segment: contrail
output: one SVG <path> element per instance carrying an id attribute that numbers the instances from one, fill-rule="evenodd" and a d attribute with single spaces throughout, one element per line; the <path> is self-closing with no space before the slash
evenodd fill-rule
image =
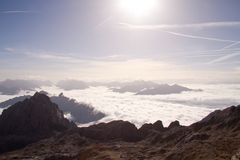
<path id="1" fill-rule="evenodd" d="M 217 50 L 216 51 L 222 52 L 220 51 L 225 51 L 230 48 L 239 44 L 240 44 L 240 41 L 237 41 L 225 39 L 215 38 L 211 37 L 199 36 L 187 34 L 165 30 L 167 28 L 195 28 L 199 26 L 202 27 L 213 27 L 226 26 L 230 26 L 234 25 L 235 26 L 240 24 L 239 22 L 235 23 L 225 23 L 221 22 L 223 23 L 204 23 L 200 25 L 198 24 L 194 24 L 176 25 L 134 25 L 126 23 L 120 23 L 120 25 L 124 26 L 131 29 L 151 30 L 155 30 L 157 29 L 162 32 L 163 32 L 177 36 L 182 37 L 194 39 L 198 39 L 211 41 L 222 42 L 231 43 L 224 47 Z M 212 64 L 224 61 L 229 59 L 240 55 L 239 51 L 238 53 L 234 52 L 234 53 L 226 55 L 224 55 L 213 60 L 207 63 L 208 64 Z M 203 55 L 206 56 L 208 55 Z"/>
<path id="2" fill-rule="evenodd" d="M 218 58 L 209 62 L 208 63 L 208 64 L 212 64 L 224 61 L 229 59 L 240 55 L 240 53 L 238 52 L 230 54 L 229 54 Z"/>
<path id="3" fill-rule="evenodd" d="M 111 20 L 113 16 L 110 16 L 106 18 L 98 24 L 97 24 L 95 28 L 98 28 L 102 26 L 106 23 Z"/>
<path id="4" fill-rule="evenodd" d="M 168 31 L 164 30 L 162 31 L 173 35 L 174 35 L 182 37 L 190 38 L 195 39 L 199 39 L 212 41 L 225 42 L 229 42 L 234 43 L 237 41 L 223 39 L 208 37 L 202 36 L 198 36 L 186 34 L 184 34 L 176 32 Z"/>
<path id="5" fill-rule="evenodd" d="M 240 44 L 240 41 L 237 41 L 233 43 L 222 48 L 221 50 L 224 50 L 230 48 L 239 44 Z"/>
<path id="6" fill-rule="evenodd" d="M 200 36 L 193 35 L 180 33 L 178 32 L 169 31 L 161 29 L 162 30 L 158 30 L 169 34 L 171 34 L 177 36 L 188 38 L 195 39 L 199 39 L 212 41 L 223 42 L 234 43 L 238 41 L 236 41 L 223 39 L 210 37 Z M 152 30 L 151 28 L 147 28 L 142 26 L 135 25 L 124 23 L 120 23 L 120 25 L 124 26 L 131 29 L 137 29 L 150 30 L 148 29 Z"/>

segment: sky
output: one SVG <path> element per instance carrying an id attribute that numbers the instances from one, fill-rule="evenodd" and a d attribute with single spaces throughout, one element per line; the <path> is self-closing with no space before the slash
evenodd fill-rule
<path id="1" fill-rule="evenodd" d="M 112 0 L 0 0 L 0 81 L 7 78 L 16 79 L 42 79 L 46 80 L 75 79 L 94 81 L 99 80 L 133 80 L 140 79 L 166 82 L 207 83 L 240 83 L 240 0 L 234 0 Z"/>

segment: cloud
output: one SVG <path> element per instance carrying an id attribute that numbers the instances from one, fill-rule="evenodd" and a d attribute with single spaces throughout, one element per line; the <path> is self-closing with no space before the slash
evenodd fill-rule
<path id="1" fill-rule="evenodd" d="M 121 94 L 119 93 L 113 92 L 109 89 L 105 87 L 91 87 L 85 90 L 80 90 L 64 91 L 61 89 L 53 86 L 49 87 L 44 87 L 40 89 L 45 90 L 52 95 L 59 95 L 59 93 L 64 92 L 64 95 L 75 99 L 79 102 L 83 102 L 91 105 L 97 110 L 106 113 L 108 116 L 97 122 L 107 122 L 120 119 L 130 121 L 135 124 L 139 127 L 145 123 L 152 123 L 158 120 L 162 120 L 164 125 L 167 126 L 171 122 L 175 120 L 179 120 L 181 124 L 188 125 L 195 122 L 200 120 L 211 112 L 216 109 L 222 109 L 229 106 L 236 105 L 240 103 L 240 97 L 238 96 L 240 93 L 240 84 L 216 85 L 211 84 L 205 85 L 199 85 L 191 84 L 186 87 L 195 88 L 199 88 L 203 89 L 203 92 L 185 92 L 181 94 L 166 95 L 148 96 L 136 95 L 129 93 L 125 93 Z M 0 95 L 0 102 L 8 99 L 13 97 L 8 97 L 8 98 L 4 95 Z M 68 114 L 65 114 L 65 117 L 72 118 L 72 115 Z M 33 92 L 28 94 L 34 94 Z"/>
<path id="2" fill-rule="evenodd" d="M 78 57 L 73 54 L 65 53 L 67 54 L 41 51 L 24 51 L 12 48 L 8 48 L 8 52 L 25 56 L 35 63 L 36 60 L 36 64 L 29 63 L 25 61 L 18 62 L 17 65 L 12 68 L 3 68 L 4 76 L 2 77 L 15 78 L 25 78 L 30 76 L 37 76 L 46 77 L 52 80 L 58 80 L 63 77 L 67 77 L 71 79 L 94 80 L 137 80 L 141 79 L 148 80 L 156 80 L 176 82 L 183 81 L 190 82 L 188 81 L 197 82 L 208 82 L 212 80 L 225 81 L 227 79 L 239 79 L 236 74 L 230 69 L 223 71 L 215 68 L 207 69 L 202 65 L 207 63 L 205 57 L 210 61 L 210 57 L 218 58 L 220 56 L 225 56 L 226 52 L 222 50 L 204 51 L 205 55 L 201 52 L 195 52 L 188 55 L 184 52 L 183 54 L 177 53 L 165 56 L 170 56 L 168 60 L 160 59 L 141 58 L 131 57 L 119 54 L 101 57 L 83 58 Z M 197 63 L 193 63 L 194 61 L 190 63 L 180 63 L 172 55 L 177 55 L 181 58 L 197 58 Z M 226 60 L 230 56 L 210 63 L 215 63 L 221 60 Z M 27 66 L 24 68 L 20 68 L 22 72 L 16 72 L 19 70 L 18 66 Z M 239 50 L 233 49 L 225 49 L 232 52 L 236 52 Z M 203 63 L 199 57 L 205 59 Z M 195 77 L 196 73 L 198 73 L 199 77 Z M 200 64 L 202 68 L 198 68 Z M 216 54 L 211 55 L 212 52 Z"/>
<path id="3" fill-rule="evenodd" d="M 224 21 L 222 22 L 208 22 L 202 23 L 184 24 L 165 24 L 147 25 L 133 25 L 126 23 L 120 23 L 120 25 L 129 26 L 140 29 L 154 30 L 161 29 L 179 29 L 186 28 L 197 29 L 208 28 L 225 27 L 240 27 L 240 21 Z"/>
<path id="4" fill-rule="evenodd" d="M 3 49 L 5 50 L 4 51 L 10 52 L 14 52 L 17 51 L 13 48 L 8 47 Z"/>
<path id="5" fill-rule="evenodd" d="M 139 127 L 145 123 L 152 123 L 158 120 L 162 120 L 164 125 L 167 126 L 171 122 L 175 120 L 179 120 L 181 124 L 188 125 L 197 121 L 201 119 L 207 115 L 214 110 L 226 107 L 240 103 L 239 92 L 239 84 L 231 85 L 194 85 L 192 84 L 191 88 L 199 88 L 203 89 L 203 92 L 185 92 L 181 94 L 166 95 L 148 96 L 136 95 L 129 93 L 117 93 L 112 91 L 105 87 L 91 87 L 84 90 L 80 90 L 64 91 L 58 88 L 43 88 L 49 92 L 49 93 L 58 95 L 59 93 L 64 92 L 64 95 L 76 99 L 80 102 L 84 102 L 92 105 L 96 110 L 104 112 L 108 115 L 106 118 L 100 120 L 99 122 L 107 122 L 120 119 L 130 121 L 134 123 Z"/>
<path id="6" fill-rule="evenodd" d="M 68 119 L 69 121 L 73 121 L 74 119 L 74 118 L 71 113 L 64 113 L 64 118 Z"/>

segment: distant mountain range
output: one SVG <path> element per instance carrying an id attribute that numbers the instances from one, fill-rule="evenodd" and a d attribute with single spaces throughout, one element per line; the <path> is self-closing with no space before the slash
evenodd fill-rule
<path id="1" fill-rule="evenodd" d="M 160 95 L 173 94 L 177 94 L 181 93 L 185 91 L 203 91 L 200 89 L 192 89 L 182 86 L 176 84 L 172 85 L 164 84 L 159 84 L 149 81 L 135 81 L 130 83 L 129 83 L 122 87 L 118 88 L 113 88 L 112 91 L 122 93 L 128 92 L 132 92 L 136 94 L 137 95 Z"/>
<path id="2" fill-rule="evenodd" d="M 160 84 L 149 81 L 140 81 L 124 82 L 86 82 L 78 80 L 67 80 L 59 81 L 58 83 L 54 84 L 48 81 L 25 80 L 8 80 L 10 79 L 3 81 L 0 82 L 0 94 L 7 95 L 13 95 L 17 94 L 21 91 L 34 91 L 38 88 L 42 88 L 40 87 L 45 86 L 55 85 L 59 88 L 67 91 L 74 90 L 83 90 L 88 88 L 92 86 L 95 87 L 101 86 L 105 86 L 109 88 L 114 92 L 124 93 L 127 92 L 131 92 L 136 94 L 137 95 L 156 95 L 173 94 L 177 94 L 181 93 L 185 91 L 201 91 L 201 89 L 192 89 L 182 86 L 175 84 L 176 85 Z"/>
<path id="3" fill-rule="evenodd" d="M 8 80 L 0 81 L 0 93 L 4 95 L 13 95 L 17 94 L 22 90 L 30 91 L 34 91 L 37 88 L 39 88 L 43 86 L 48 86 L 52 84 L 50 81 L 46 81 L 32 80 L 14 80 L 6 79 Z"/>
<path id="4" fill-rule="evenodd" d="M 83 81 L 75 80 L 62 80 L 64 81 L 60 81 L 55 85 L 58 87 L 65 90 L 77 90 L 81 89 L 79 90 L 85 89 L 89 87 L 89 84 Z"/>
<path id="5" fill-rule="evenodd" d="M 50 97 L 50 100 L 58 105 L 59 108 L 65 113 L 69 113 L 71 116 L 71 120 L 75 122 L 76 123 L 87 123 L 99 120 L 106 116 L 105 114 L 99 111 L 95 111 L 93 107 L 90 105 L 84 103 L 80 103 L 73 99 L 66 97 L 61 93 L 59 96 L 54 96 Z M 0 108 L 6 108 L 15 104 L 16 103 L 24 100 L 31 97 L 30 95 L 24 95 L 26 96 L 21 96 L 10 99 L 1 103 L 0 104 Z M 39 92 L 42 94 L 46 94 L 47 96 L 47 93 L 43 91 Z"/>
<path id="6" fill-rule="evenodd" d="M 223 160 L 227 159 L 238 160 L 240 152 L 240 106 L 234 106 L 221 110 L 214 111 L 200 121 L 189 126 L 181 126 L 178 121 L 172 122 L 168 127 L 164 127 L 160 120 L 152 124 L 144 124 L 141 128 L 137 129 L 134 124 L 129 122 L 120 120 L 107 123 L 102 123 L 87 127 L 78 128 L 63 117 L 63 113 L 45 94 L 36 93 L 33 97 L 17 103 L 4 111 L 0 118 L 0 149 L 1 153 L 0 160 L 23 159 L 56 160 L 79 160 L 96 159 L 137 160 L 141 159 L 152 160 Z M 14 149 L 21 149 L 16 151 L 5 153 Z"/>
<path id="7" fill-rule="evenodd" d="M 159 85 L 155 88 L 150 88 L 143 90 L 142 90 L 135 94 L 140 95 L 160 95 L 173 94 L 177 94 L 188 91 L 203 91 L 200 89 L 192 89 L 182 86 L 176 84 L 174 85 L 162 84 L 164 85 Z"/>
<path id="8" fill-rule="evenodd" d="M 121 87 L 114 88 L 113 86 L 112 91 L 121 93 L 130 92 L 137 93 L 145 89 L 155 88 L 158 87 L 158 84 L 153 82 L 147 81 L 132 81 L 134 82 L 130 82 L 126 83 Z"/>

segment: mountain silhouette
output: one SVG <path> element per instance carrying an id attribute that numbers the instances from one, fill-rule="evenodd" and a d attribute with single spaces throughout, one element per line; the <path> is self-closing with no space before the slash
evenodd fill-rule
<path id="1" fill-rule="evenodd" d="M 37 88 L 39 88 L 43 86 L 47 86 L 51 85 L 51 83 L 50 81 L 46 81 L 30 80 L 15 80 L 7 79 L 3 81 L 0 81 L 0 93 L 4 95 L 13 95 L 18 94 L 21 90 L 28 91 L 33 91 Z"/>
<path id="2" fill-rule="evenodd" d="M 76 127 L 75 123 L 70 122 L 64 117 L 63 113 L 56 104 L 51 102 L 49 97 L 43 94 L 37 93 L 29 99 L 26 99 L 23 101 L 15 104 L 7 109 L 4 110 L 0 116 L 0 144 L 5 144 L 0 146 L 0 152 L 7 150 L 15 149 L 43 138 L 49 137 L 54 135 L 55 133 L 60 132 Z"/>
<path id="3" fill-rule="evenodd" d="M 152 160 L 158 159 L 159 160 L 213 160 L 230 159 L 235 160 L 239 157 L 240 137 L 240 106 L 233 106 L 222 110 L 218 110 L 211 113 L 200 121 L 189 126 L 181 126 L 178 121 L 171 122 L 168 127 L 164 127 L 161 121 L 158 121 L 152 124 L 145 124 L 139 129 L 129 122 L 125 121 L 114 121 L 107 123 L 102 123 L 87 127 L 81 128 L 74 128 L 61 133 L 57 136 L 30 145 L 18 151 L 1 154 L 0 159 L 9 160 L 17 156 L 19 159 L 36 158 L 48 160 L 67 160 L 69 159 L 74 160 L 101 159 L 106 160 L 111 159 L 122 160 L 120 159 L 133 160 L 137 160 L 141 159 Z"/>
<path id="4" fill-rule="evenodd" d="M 50 97 L 51 101 L 57 104 L 60 110 L 61 110 L 65 113 L 71 114 L 72 118 L 71 120 L 77 123 L 82 123 L 80 124 L 87 123 L 99 120 L 106 116 L 105 114 L 99 111 L 95 111 L 93 107 L 90 105 L 84 103 L 80 103 L 73 99 L 71 99 L 63 95 L 63 93 L 62 93 L 57 96 L 54 96 Z M 21 96 L 10 99 L 1 103 L 0 104 L 0 108 L 6 108 L 16 103 L 24 100 L 24 99 L 32 97 L 29 95 L 24 95 L 26 96 Z M 42 91 L 38 93 L 41 93 L 46 95 L 49 93 Z"/>

